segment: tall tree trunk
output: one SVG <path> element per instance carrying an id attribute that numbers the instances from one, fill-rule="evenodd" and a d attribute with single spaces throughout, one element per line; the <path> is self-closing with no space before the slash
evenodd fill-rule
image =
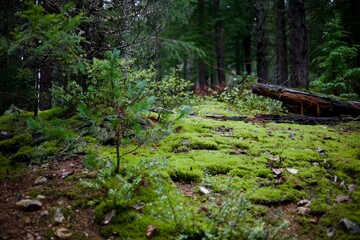
<path id="1" fill-rule="evenodd" d="M 265 28 L 264 30 L 265 24 L 266 15 L 265 8 L 265 0 L 256 0 L 256 49 L 257 71 L 257 77 L 259 78 L 259 82 L 267 82 L 268 80 L 268 62 L 266 59 L 266 49 Z"/>
<path id="2" fill-rule="evenodd" d="M 276 56 L 275 79 L 275 84 L 278 85 L 283 85 L 287 82 L 288 78 L 287 47 L 286 28 L 285 5 L 284 0 L 277 0 L 277 33 L 276 52 Z"/>
<path id="3" fill-rule="evenodd" d="M 206 38 L 205 33 L 204 25 L 205 19 L 205 1 L 203 0 L 198 0 L 198 9 L 199 13 L 198 18 L 198 24 L 200 32 L 201 38 L 201 44 L 205 44 L 204 39 Z M 198 62 L 199 72 L 199 83 L 198 87 L 201 95 L 205 93 L 207 89 L 206 82 L 206 69 L 204 61 L 201 59 L 200 58 Z"/>
<path id="4" fill-rule="evenodd" d="M 217 70 L 218 86 L 220 91 L 221 91 L 225 88 L 226 84 L 225 72 L 224 71 L 225 66 L 224 53 L 224 32 L 223 23 L 221 19 L 220 18 L 220 1 L 222 0 L 214 0 L 215 9 L 216 13 L 215 14 L 216 18 L 215 23 L 215 49 L 217 66 Z"/>
<path id="5" fill-rule="evenodd" d="M 246 34 L 244 38 L 244 51 L 245 69 L 248 75 L 249 73 L 249 76 L 252 72 L 252 65 L 251 48 L 251 33 L 250 26 L 247 26 L 246 29 Z"/>
<path id="6" fill-rule="evenodd" d="M 290 41 L 291 63 L 291 79 L 290 86 L 295 88 L 304 87 L 308 88 L 309 83 L 308 80 L 308 50 L 307 29 L 305 19 L 305 13 L 304 4 L 302 0 L 289 0 L 289 11 L 288 16 L 290 28 Z"/>

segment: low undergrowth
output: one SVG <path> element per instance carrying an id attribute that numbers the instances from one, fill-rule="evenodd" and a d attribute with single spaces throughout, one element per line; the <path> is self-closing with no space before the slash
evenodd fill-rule
<path id="1" fill-rule="evenodd" d="M 131 152 L 123 157 L 119 175 L 113 174 L 117 152 L 109 143 L 100 141 L 101 136 L 81 135 L 78 130 L 84 127 L 76 118 L 65 119 L 58 111 L 54 117 L 45 112 L 43 120 L 27 123 L 27 114 L 0 117 L 0 130 L 9 135 L 0 141 L 1 176 L 7 175 L 18 162 L 43 163 L 55 156 L 81 155 L 85 169 L 96 173 L 94 177 L 85 177 L 74 180 L 97 193 L 86 198 L 86 202 L 77 204 L 93 207 L 96 220 L 101 227 L 101 233 L 104 238 L 114 237 L 120 239 L 146 239 L 146 234 L 153 239 L 305 239 L 324 239 L 332 231 L 333 239 L 357 239 L 359 235 L 351 233 L 338 223 L 345 218 L 360 225 L 360 178 L 360 128 L 358 122 L 327 126 L 306 126 L 295 124 L 256 123 L 237 121 L 217 121 L 204 117 L 211 115 L 240 115 L 238 111 L 222 103 L 205 100 L 193 108 L 194 114 L 176 123 L 171 134 L 156 143 L 146 145 L 133 152 L 131 141 L 121 149 L 121 153 Z M 301 201 L 308 203 L 304 212 L 298 213 Z M 114 216 L 104 225 L 105 216 L 115 210 Z"/>

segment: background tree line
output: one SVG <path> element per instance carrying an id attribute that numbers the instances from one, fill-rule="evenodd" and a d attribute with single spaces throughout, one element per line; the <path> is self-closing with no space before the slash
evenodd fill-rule
<path id="1" fill-rule="evenodd" d="M 192 81 L 198 94 L 207 94 L 209 89 L 222 91 L 227 86 L 234 86 L 239 76 L 255 75 L 259 81 L 292 87 L 309 88 L 325 93 L 357 98 L 359 92 L 360 58 L 358 45 L 360 45 L 360 24 L 358 20 L 359 2 L 355 0 L 253 0 L 249 1 L 237 0 L 100 0 L 46 0 L 42 1 L 2 0 L 1 4 L 0 25 L 0 113 L 4 112 L 11 104 L 34 111 L 47 109 L 57 102 L 52 89 L 64 89 L 69 92 L 76 92 L 76 88 L 86 89 L 89 81 L 89 66 L 94 58 L 102 59 L 106 51 L 119 49 L 121 58 L 132 59 L 132 68 L 155 68 L 157 82 L 175 72 L 178 76 Z"/>

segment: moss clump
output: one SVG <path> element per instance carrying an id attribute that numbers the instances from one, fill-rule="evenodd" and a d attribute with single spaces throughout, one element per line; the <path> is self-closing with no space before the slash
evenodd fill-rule
<path id="1" fill-rule="evenodd" d="M 208 175 L 217 175 L 219 174 L 226 175 L 231 169 L 232 168 L 226 165 L 214 164 L 210 164 L 204 168 L 204 172 Z"/>
<path id="2" fill-rule="evenodd" d="M 104 219 L 105 215 L 110 211 L 114 209 L 115 209 L 115 205 L 113 201 L 104 201 L 95 207 L 94 211 L 95 221 L 100 224 Z"/>
<path id="3" fill-rule="evenodd" d="M 169 174 L 171 178 L 174 182 L 191 183 L 196 182 L 200 182 L 204 175 L 204 174 L 201 170 L 195 169 L 190 170 L 192 169 L 187 170 L 183 169 L 179 169 L 175 168 L 176 169 L 171 169 L 169 172 Z"/>
<path id="4" fill-rule="evenodd" d="M 29 146 L 23 146 L 11 157 L 11 161 L 14 162 L 18 162 L 29 163 L 35 155 L 36 151 L 37 150 L 33 147 Z"/>
<path id="5" fill-rule="evenodd" d="M 241 178 L 252 177 L 251 172 L 247 171 L 248 170 L 241 169 L 235 168 L 237 169 L 233 169 L 227 174 L 230 176 L 236 176 Z"/>
<path id="6" fill-rule="evenodd" d="M 249 200 L 255 203 L 260 204 L 279 204 L 284 202 L 288 202 L 296 200 L 296 198 L 290 190 L 288 191 L 281 190 L 276 188 L 266 187 L 262 187 L 264 188 L 259 188 L 255 190 L 252 192 L 246 194 Z"/>
<path id="7" fill-rule="evenodd" d="M 29 133 L 25 133 L 16 136 L 11 139 L 0 141 L 0 153 L 2 153 L 5 155 L 17 152 L 22 146 L 31 145 L 32 145 L 33 140 L 32 137 Z"/>
<path id="8" fill-rule="evenodd" d="M 43 119 L 45 120 L 49 120 L 55 118 L 63 118 L 67 112 L 67 110 L 63 108 L 58 107 L 47 110 L 39 112 L 39 116 Z"/>

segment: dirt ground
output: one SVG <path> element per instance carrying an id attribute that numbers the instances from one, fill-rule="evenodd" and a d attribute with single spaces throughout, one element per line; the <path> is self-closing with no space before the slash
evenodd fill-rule
<path id="1" fill-rule="evenodd" d="M 26 170 L 16 176 L 9 176 L 0 182 L 0 239 L 24 239 L 29 240 L 34 239 L 102 239 L 99 234 L 99 226 L 94 221 L 93 213 L 91 207 L 83 207 L 75 201 L 80 201 L 76 195 L 76 187 L 79 183 L 80 177 L 87 174 L 83 169 L 80 159 L 59 160 L 53 160 L 50 164 L 46 164 L 41 166 L 28 166 Z M 33 211 L 27 211 L 16 206 L 16 202 L 22 199 L 35 199 L 38 197 L 42 205 L 41 209 Z M 55 217 L 56 209 L 59 209 L 65 219 L 60 223 L 55 221 Z M 38 184 L 33 183 L 41 176 L 46 177 L 46 182 Z M 86 192 L 80 196 L 86 198 Z"/>

